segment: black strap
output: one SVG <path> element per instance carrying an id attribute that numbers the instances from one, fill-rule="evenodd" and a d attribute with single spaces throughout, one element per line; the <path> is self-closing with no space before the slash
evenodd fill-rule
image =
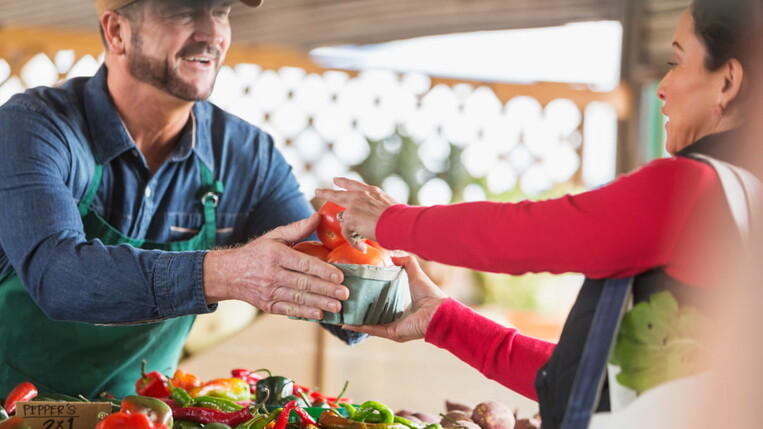
<path id="1" fill-rule="evenodd" d="M 608 359 L 631 293 L 633 281 L 633 277 L 621 279 L 610 279 L 606 280 L 600 299 L 597 305 L 592 323 L 575 377 L 561 429 L 583 429 L 588 428 L 591 417 L 598 402 L 603 383 L 606 376 L 606 367 Z"/>

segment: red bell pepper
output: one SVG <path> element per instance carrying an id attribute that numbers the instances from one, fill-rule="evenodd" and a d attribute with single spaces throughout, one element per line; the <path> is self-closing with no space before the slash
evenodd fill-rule
<path id="1" fill-rule="evenodd" d="M 8 395 L 3 406 L 8 414 L 14 414 L 16 407 L 16 403 L 22 401 L 28 401 L 37 396 L 38 392 L 36 387 L 32 383 L 24 381 L 18 384 L 14 387 Z"/>
<path id="2" fill-rule="evenodd" d="M 149 373 L 145 372 L 146 363 L 145 359 L 142 363 L 141 372 L 141 378 L 136 383 L 136 394 L 143 396 L 147 396 L 157 398 L 164 398 L 169 397 L 170 393 L 168 378 L 157 371 L 153 371 Z"/>
<path id="3" fill-rule="evenodd" d="M 166 425 L 153 422 L 147 415 L 138 413 L 134 414 L 130 414 L 123 412 L 118 412 L 110 415 L 100 422 L 98 424 L 95 429 L 171 429 Z"/>

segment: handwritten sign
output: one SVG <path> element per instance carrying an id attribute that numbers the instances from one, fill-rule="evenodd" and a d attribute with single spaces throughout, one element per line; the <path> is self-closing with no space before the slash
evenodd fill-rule
<path id="1" fill-rule="evenodd" d="M 31 425 L 32 429 L 92 429 L 111 412 L 111 404 L 106 402 L 63 402 L 31 401 L 17 403 L 16 413 Z"/>

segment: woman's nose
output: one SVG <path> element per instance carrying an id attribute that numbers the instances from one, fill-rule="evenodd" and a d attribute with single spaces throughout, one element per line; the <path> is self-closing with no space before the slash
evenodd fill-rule
<path id="1" fill-rule="evenodd" d="M 660 100 L 665 101 L 666 87 L 667 87 L 665 78 L 663 78 L 657 88 L 657 95 Z"/>

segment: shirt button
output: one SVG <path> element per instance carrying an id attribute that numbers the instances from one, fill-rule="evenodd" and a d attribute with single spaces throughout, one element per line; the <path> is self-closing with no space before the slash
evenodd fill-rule
<path id="1" fill-rule="evenodd" d="M 145 190 L 145 197 L 150 199 L 152 192 L 150 187 L 146 187 Z"/>

